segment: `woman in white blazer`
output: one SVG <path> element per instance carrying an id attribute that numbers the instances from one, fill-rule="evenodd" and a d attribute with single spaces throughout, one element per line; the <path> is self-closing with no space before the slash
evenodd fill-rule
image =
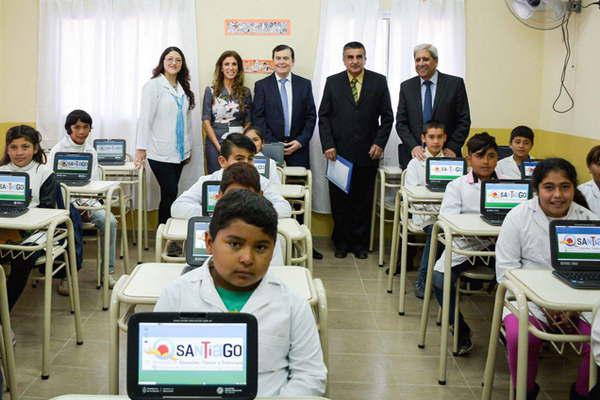
<path id="1" fill-rule="evenodd" d="M 576 190 L 577 178 L 575 167 L 567 161 L 559 158 L 549 158 L 539 163 L 532 176 L 533 183 L 537 196 L 510 211 L 504 221 L 496 245 L 496 273 L 498 282 L 503 281 L 506 271 L 517 268 L 530 269 L 552 269 L 549 233 L 550 220 L 557 219 L 580 220 L 595 220 L 599 218 L 586 208 L 585 198 Z M 518 338 L 518 318 L 506 309 L 503 316 L 509 365 L 512 380 L 516 385 L 517 346 Z M 535 381 L 542 341 L 529 333 L 528 367 L 527 372 L 527 399 L 535 399 L 540 389 Z M 576 383 L 572 384 L 570 399 L 587 399 L 589 367 L 589 344 L 584 344 L 583 349 L 582 360 Z M 530 303 L 530 322 L 539 328 L 552 329 L 552 324 L 548 321 L 544 312 L 537 305 Z M 583 317 L 547 310 L 550 314 L 554 314 L 555 319 L 565 321 L 568 316 L 577 323 L 582 334 L 589 334 L 590 327 Z"/>
<path id="2" fill-rule="evenodd" d="M 161 55 L 158 65 L 154 68 L 151 80 L 145 84 L 142 90 L 140 113 L 137 128 L 135 163 L 140 167 L 147 158 L 151 169 L 156 177 L 160 187 L 161 195 L 159 207 L 159 224 L 165 222 L 170 216 L 170 206 L 177 196 L 179 181 L 184 164 L 188 162 L 191 155 L 191 147 L 192 143 L 190 117 L 195 104 L 194 94 L 191 90 L 189 72 L 183 52 L 178 47 L 168 47 Z"/>

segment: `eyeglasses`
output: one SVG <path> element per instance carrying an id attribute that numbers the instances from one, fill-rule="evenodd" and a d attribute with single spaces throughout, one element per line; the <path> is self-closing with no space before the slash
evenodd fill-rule
<path id="1" fill-rule="evenodd" d="M 182 63 L 182 59 L 166 58 L 165 61 L 169 63 L 175 63 L 180 64 Z"/>

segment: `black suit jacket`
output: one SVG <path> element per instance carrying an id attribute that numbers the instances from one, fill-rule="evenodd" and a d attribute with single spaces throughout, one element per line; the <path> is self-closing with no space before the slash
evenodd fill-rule
<path id="1" fill-rule="evenodd" d="M 471 122 L 468 101 L 464 82 L 462 78 L 438 72 L 438 78 L 436 92 L 434 101 L 432 119 L 444 124 L 448 138 L 445 147 L 451 149 L 460 157 L 462 147 L 468 135 Z M 405 167 L 410 159 L 410 151 L 416 146 L 421 144 L 421 135 L 423 127 L 423 120 L 420 77 L 416 76 L 401 83 L 396 119 L 396 130 L 403 142 L 399 147 L 400 164 Z"/>
<path id="2" fill-rule="evenodd" d="M 378 165 L 379 160 L 372 160 L 368 153 L 372 145 L 376 144 L 383 149 L 386 145 L 393 123 L 393 114 L 387 82 L 385 76 L 365 69 L 363 82 L 358 102 L 355 102 L 351 91 L 350 82 L 346 71 L 328 77 L 319 110 L 319 131 L 323 151 L 334 147 L 338 154 L 352 162 L 356 166 L 374 166 Z"/>
<path id="3" fill-rule="evenodd" d="M 261 129 L 265 137 L 265 142 L 285 141 L 297 140 L 301 143 L 302 147 L 292 155 L 286 157 L 287 165 L 310 167 L 309 160 L 309 145 L 316 122 L 316 112 L 310 80 L 293 74 L 291 82 L 292 90 L 291 129 L 289 138 L 284 138 L 284 115 L 276 77 L 274 73 L 269 76 L 260 80 L 255 83 L 254 93 L 253 114 L 252 119 L 254 125 Z"/>

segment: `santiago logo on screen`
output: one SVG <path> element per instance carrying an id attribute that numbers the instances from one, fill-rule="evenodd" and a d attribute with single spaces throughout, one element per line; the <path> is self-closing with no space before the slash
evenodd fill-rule
<path id="1" fill-rule="evenodd" d="M 559 243 L 572 248 L 591 249 L 595 249 L 600 247 L 600 237 L 595 236 L 591 235 L 566 235 L 560 239 Z"/>
<path id="2" fill-rule="evenodd" d="M 243 353 L 242 345 L 234 343 L 215 343 L 210 340 L 201 340 L 199 344 L 193 343 L 180 343 L 175 345 L 168 340 L 162 339 L 156 339 L 151 346 L 147 339 L 144 342 L 144 354 L 152 355 L 161 360 L 176 360 L 184 358 L 201 358 L 206 360 L 214 358 L 234 358 L 241 357 Z"/>
<path id="3" fill-rule="evenodd" d="M 518 190 L 503 190 L 499 191 L 492 191 L 489 195 L 492 199 L 499 200 L 523 200 L 527 198 L 528 194 L 526 191 Z"/>

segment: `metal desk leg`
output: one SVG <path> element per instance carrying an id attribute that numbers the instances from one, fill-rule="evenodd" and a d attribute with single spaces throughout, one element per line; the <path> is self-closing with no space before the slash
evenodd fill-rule
<path id="1" fill-rule="evenodd" d="M 405 309 L 406 282 L 407 266 L 408 238 L 408 201 L 403 199 L 401 206 L 402 235 L 401 260 L 400 282 L 399 295 L 399 315 L 404 315 Z"/>
<path id="2" fill-rule="evenodd" d="M 123 268 L 124 274 L 129 274 L 129 256 L 128 241 L 126 219 L 126 205 L 125 201 L 123 188 L 119 185 L 119 195 L 121 220 L 122 242 L 123 249 L 124 253 L 123 262 Z"/>
<path id="3" fill-rule="evenodd" d="M 378 263 L 379 267 L 383 267 L 384 263 L 384 256 L 385 234 L 384 230 L 385 226 L 385 173 L 382 171 L 380 171 L 380 182 L 379 191 L 380 189 L 379 198 L 380 207 L 379 224 L 379 259 Z M 390 272 L 391 270 L 391 264 L 390 266 Z"/>
<path id="4" fill-rule="evenodd" d="M 481 400 L 491 400 L 494 377 L 494 373 L 496 358 L 496 354 L 501 324 L 504 301 L 506 291 L 506 287 L 502 284 L 500 284 L 497 289 L 495 299 L 495 303 L 493 313 L 491 330 L 487 356 L 484 373 L 484 383 Z"/>
<path id="5" fill-rule="evenodd" d="M 400 217 L 400 197 L 401 193 L 398 191 L 395 197 L 395 204 L 393 221 L 392 236 L 390 259 L 390 263 L 388 271 L 388 283 L 387 292 L 392 294 L 393 288 L 393 277 L 396 272 L 397 266 L 397 257 L 399 241 L 399 228 L 398 228 Z M 403 242 L 404 244 L 404 237 Z"/>
<path id="6" fill-rule="evenodd" d="M 433 225 L 428 262 L 428 268 L 426 277 L 424 297 L 423 305 L 420 324 L 420 337 L 418 345 L 421 349 L 425 347 L 427 325 L 429 316 L 431 296 L 432 294 L 433 270 L 436 260 L 438 241 L 438 235 L 440 227 L 439 223 L 437 222 Z"/>
<path id="7" fill-rule="evenodd" d="M 104 207 L 105 214 L 103 250 L 102 271 L 103 280 L 102 289 L 102 310 L 104 311 L 108 310 L 109 294 L 109 267 L 111 232 L 110 233 L 111 218 L 112 200 L 114 193 L 115 187 L 111 187 L 106 193 Z"/>
<path id="8" fill-rule="evenodd" d="M 11 333 L 11 327 L 10 316 L 8 306 L 8 300 L 5 271 L 0 265 L 0 303 L 1 307 L 0 312 L 0 319 L 2 326 L 3 343 L 6 368 L 4 372 L 7 379 L 6 383 L 10 392 L 11 399 L 17 399 L 17 382 L 15 374 L 16 370 L 13 345 L 12 346 Z"/>
<path id="9" fill-rule="evenodd" d="M 53 249 L 53 240 L 55 233 L 57 222 L 53 220 L 48 227 L 45 254 L 46 260 L 45 264 L 44 283 L 44 306 L 43 329 L 42 356 L 42 371 L 41 378 L 44 380 L 49 378 L 49 359 L 48 354 L 50 346 L 51 320 L 52 285 L 52 277 L 53 259 L 52 255 Z"/>
<path id="10" fill-rule="evenodd" d="M 142 190 L 143 194 L 142 199 L 142 207 L 144 211 L 143 216 L 144 241 L 144 249 L 147 250 L 149 249 L 148 242 L 148 227 L 147 192 L 147 185 L 145 167 L 143 167 L 142 174 Z"/>
<path id="11" fill-rule="evenodd" d="M 76 340 L 77 345 L 83 345 L 83 338 L 81 324 L 81 315 L 79 291 L 78 272 L 77 268 L 75 244 L 73 224 L 69 217 L 65 221 L 68 231 L 68 246 L 67 253 L 70 260 L 69 264 L 72 290 L 71 294 L 73 297 L 73 303 L 75 324 Z"/>
<path id="12" fill-rule="evenodd" d="M 528 311 L 525 297 L 522 293 L 516 295 L 519 306 L 519 326 L 517 371 L 516 396 L 516 400 L 526 400 L 527 382 L 527 372 L 528 350 L 528 325 L 529 327 Z"/>
<path id="13" fill-rule="evenodd" d="M 374 184 L 373 200 L 371 212 L 370 238 L 369 247 L 369 251 L 374 251 L 374 243 L 375 237 L 374 239 L 375 227 L 376 216 L 377 204 L 377 197 L 379 181 L 379 175 L 376 175 L 375 186 Z"/>
<path id="14" fill-rule="evenodd" d="M 440 347 L 440 352 L 439 375 L 438 382 L 441 386 L 446 384 L 447 355 L 448 343 L 449 321 L 451 286 L 452 250 L 453 245 L 452 240 L 452 234 L 450 229 L 444 229 L 444 233 L 446 244 L 446 249 L 444 263 L 443 303 L 442 308 L 442 325 Z M 458 327 L 455 326 L 455 334 L 458 334 Z M 458 321 L 454 322 L 457 326 Z"/>
<path id="15" fill-rule="evenodd" d="M 144 221 L 143 223 L 144 218 L 143 199 L 144 193 L 143 186 L 144 188 L 143 179 L 145 178 L 143 174 L 143 169 L 141 166 L 138 171 L 137 199 L 137 260 L 138 264 L 142 262 L 142 248 L 144 244 L 142 241 L 142 236 Z"/>
<path id="16" fill-rule="evenodd" d="M 119 355 L 120 333 L 118 324 L 118 320 L 120 316 L 120 304 L 118 298 L 121 288 L 129 278 L 127 275 L 123 275 L 115 285 L 111 296 L 110 313 L 110 324 L 109 347 L 109 372 L 108 376 L 109 380 L 109 394 L 117 395 L 119 391 Z"/>

